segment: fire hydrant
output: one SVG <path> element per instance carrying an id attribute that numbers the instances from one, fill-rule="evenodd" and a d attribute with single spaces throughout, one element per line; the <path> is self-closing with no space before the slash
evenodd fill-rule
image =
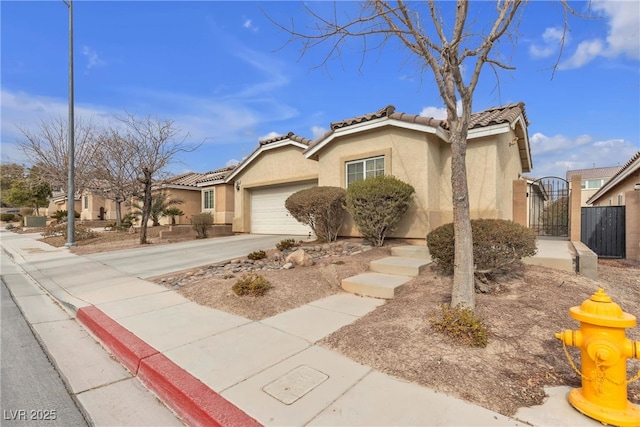
<path id="1" fill-rule="evenodd" d="M 639 378 L 640 373 L 630 380 L 626 379 L 626 358 L 640 359 L 640 342 L 635 342 L 626 338 L 624 329 L 636 326 L 636 317 L 624 312 L 619 305 L 613 302 L 603 289 L 599 288 L 597 292 L 579 306 L 570 307 L 570 316 L 580 322 L 580 331 L 566 330 L 554 335 L 563 342 L 565 353 L 572 367 L 582 378 L 582 388 L 571 390 L 567 398 L 572 406 L 584 414 L 606 424 L 631 427 L 640 426 L 640 409 L 627 400 L 627 384 Z M 578 370 L 566 348 L 567 345 L 581 348 L 582 373 Z"/>

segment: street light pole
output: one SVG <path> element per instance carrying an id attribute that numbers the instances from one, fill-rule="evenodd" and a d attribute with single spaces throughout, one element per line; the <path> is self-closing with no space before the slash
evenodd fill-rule
<path id="1" fill-rule="evenodd" d="M 69 12 L 69 88 L 68 125 L 68 168 L 67 221 L 67 231 L 68 237 L 65 246 L 70 247 L 77 246 L 75 239 L 75 212 L 74 161 L 74 84 L 73 45 L 73 0 L 61 0 L 67 5 Z"/>

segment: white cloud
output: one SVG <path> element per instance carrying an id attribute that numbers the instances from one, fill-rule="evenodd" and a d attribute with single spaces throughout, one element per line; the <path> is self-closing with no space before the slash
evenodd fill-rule
<path id="1" fill-rule="evenodd" d="M 272 139 L 283 135 L 277 132 L 273 131 L 265 135 L 259 137 L 258 140 L 259 141 L 263 141 Z"/>
<path id="2" fill-rule="evenodd" d="M 259 29 L 258 27 L 254 25 L 252 20 L 250 19 L 245 19 L 245 20 L 243 23 L 243 28 L 247 29 L 253 32 L 257 32 Z"/>
<path id="3" fill-rule="evenodd" d="M 235 159 L 230 159 L 225 163 L 225 167 L 234 166 L 238 165 L 240 162 L 239 160 Z"/>
<path id="4" fill-rule="evenodd" d="M 622 139 L 594 140 L 593 136 L 583 135 L 572 137 L 561 135 L 547 136 L 541 133 L 535 133 L 530 138 L 530 142 L 534 166 L 533 171 L 528 175 L 537 177 L 552 176 L 565 177 L 567 170 L 583 169 L 595 167 L 606 167 L 620 165 L 627 161 L 639 149 L 632 143 Z"/>
<path id="5" fill-rule="evenodd" d="M 545 58 L 550 56 L 557 52 L 559 43 L 562 39 L 563 35 L 563 29 L 556 27 L 550 27 L 545 29 L 542 35 L 543 45 L 532 44 L 529 49 L 530 54 L 535 58 Z M 568 32 L 565 35 L 565 42 L 568 43 Z"/>
<path id="6" fill-rule="evenodd" d="M 443 107 L 428 106 L 423 108 L 419 114 L 420 116 L 443 120 L 447 118 L 447 110 Z M 459 115 L 462 110 L 462 103 L 459 99 L 457 102 L 457 111 Z"/>
<path id="7" fill-rule="evenodd" d="M 572 69 L 581 67 L 598 57 L 614 58 L 624 56 L 634 60 L 640 59 L 640 3 L 636 1 L 599 1 L 592 1 L 592 8 L 597 13 L 601 13 L 607 21 L 608 29 L 606 40 L 595 38 L 582 41 L 578 46 L 574 54 L 567 60 L 560 64 L 559 69 Z"/>
<path id="8" fill-rule="evenodd" d="M 329 130 L 321 126 L 312 126 L 311 129 L 312 135 L 312 139 L 315 140 L 323 136 L 323 135 Z"/>
<path id="9" fill-rule="evenodd" d="M 88 71 L 89 70 L 95 67 L 98 67 L 106 65 L 106 62 L 101 58 L 97 52 L 85 45 L 81 49 L 81 54 L 87 59 L 87 63 L 86 67 Z"/>

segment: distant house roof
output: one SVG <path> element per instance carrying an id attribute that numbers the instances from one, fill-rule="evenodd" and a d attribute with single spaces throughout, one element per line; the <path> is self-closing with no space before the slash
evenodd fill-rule
<path id="1" fill-rule="evenodd" d="M 192 172 L 188 172 L 183 174 L 177 175 L 163 180 L 161 184 L 164 186 L 191 187 L 196 187 L 197 182 L 205 176 L 200 173 Z"/>
<path id="2" fill-rule="evenodd" d="M 236 165 L 232 165 L 210 171 L 203 174 L 201 178 L 197 182 L 198 187 L 220 183 L 222 183 L 227 176 L 238 166 Z"/>
<path id="3" fill-rule="evenodd" d="M 331 123 L 330 130 L 317 140 L 313 141 L 305 151 L 306 158 L 314 157 L 319 150 L 331 141 L 337 133 L 347 134 L 368 124 L 372 126 L 393 123 L 434 133 L 444 140 L 448 140 L 448 124 L 447 120 L 411 114 L 396 112 L 394 105 L 389 105 L 375 112 Z M 483 130 L 495 125 L 509 124 L 512 128 L 516 128 L 516 123 L 521 122 L 522 131 L 517 132 L 521 159 L 524 171 L 529 171 L 532 167 L 530 149 L 528 141 L 527 127 L 529 123 L 525 111 L 524 103 L 520 102 L 497 107 L 493 107 L 471 115 L 469 138 L 485 136 L 484 132 L 473 132 L 477 130 Z"/>
<path id="4" fill-rule="evenodd" d="M 602 196 L 621 182 L 626 178 L 640 169 L 640 151 L 638 151 L 624 165 L 618 168 L 619 169 L 598 191 L 587 200 L 586 204 L 591 204 L 597 201 Z"/>
<path id="5" fill-rule="evenodd" d="M 288 132 L 287 134 L 260 141 L 258 147 L 238 165 L 234 169 L 225 179 L 225 182 L 229 182 L 262 153 L 269 150 L 290 145 L 303 149 L 303 150 L 307 148 L 311 142 L 311 140 L 297 135 L 292 132 Z"/>
<path id="6" fill-rule="evenodd" d="M 566 173 L 566 177 L 567 181 L 570 181 L 571 177 L 575 175 L 581 175 L 581 179 L 585 180 L 592 179 L 608 179 L 615 175 L 622 167 L 620 166 L 614 166 L 612 167 L 605 167 L 584 169 L 572 170 L 568 170 Z"/>

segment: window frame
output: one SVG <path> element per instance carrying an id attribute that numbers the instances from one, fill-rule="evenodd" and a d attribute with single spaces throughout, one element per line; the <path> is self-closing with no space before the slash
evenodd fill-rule
<path id="1" fill-rule="evenodd" d="M 374 177 L 386 174 L 386 168 L 385 155 L 379 155 L 377 156 L 364 158 L 345 162 L 345 188 L 348 188 L 349 184 L 355 182 L 361 181 L 371 177 Z M 362 165 L 362 179 L 358 179 L 350 182 L 349 166 L 356 165 L 358 164 Z M 367 163 L 372 161 L 374 165 L 372 171 L 368 171 L 374 174 L 367 176 Z M 376 162 L 380 160 L 382 161 L 382 169 L 376 169 Z"/>
<path id="2" fill-rule="evenodd" d="M 209 189 L 207 190 L 203 190 L 202 195 L 203 193 L 203 210 L 214 210 L 215 208 L 215 189 Z M 210 201 L 210 207 L 207 207 L 208 203 L 206 203 Z M 212 195 L 211 196 L 209 201 L 208 194 Z"/>

